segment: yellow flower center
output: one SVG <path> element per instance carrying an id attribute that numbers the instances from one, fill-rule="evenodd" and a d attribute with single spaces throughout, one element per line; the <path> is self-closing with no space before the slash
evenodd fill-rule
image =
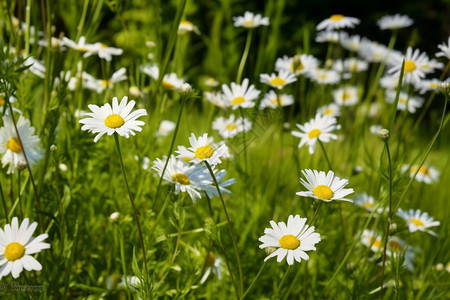
<path id="1" fill-rule="evenodd" d="M 181 173 L 176 173 L 172 175 L 172 179 L 177 182 L 183 185 L 188 185 L 190 184 L 190 180 L 189 179 L 185 174 Z"/>
<path id="2" fill-rule="evenodd" d="M 298 248 L 300 246 L 300 242 L 298 238 L 293 235 L 289 234 L 282 237 L 281 238 L 279 241 L 280 246 L 285 249 L 289 250 L 293 250 Z"/>
<path id="3" fill-rule="evenodd" d="M 250 26 L 254 24 L 254 21 L 252 20 L 245 20 L 243 23 L 244 26 Z"/>
<path id="4" fill-rule="evenodd" d="M 196 151 L 195 152 L 195 157 L 199 159 L 205 159 L 209 158 L 213 155 L 214 151 L 211 146 L 206 145 L 204 146 L 198 147 Z"/>
<path id="5" fill-rule="evenodd" d="M 101 43 L 100 46 L 100 47 L 104 49 L 108 48 L 109 47 L 105 44 Z"/>
<path id="6" fill-rule="evenodd" d="M 185 162 L 189 162 L 192 161 L 192 158 L 188 157 L 182 157 L 182 158 Z"/>
<path id="7" fill-rule="evenodd" d="M 281 102 L 281 98 L 277 97 L 273 99 L 272 102 L 272 103 L 276 104 L 281 105 L 282 101 Z"/>
<path id="8" fill-rule="evenodd" d="M 6 145 L 8 149 L 15 153 L 19 153 L 23 150 L 22 149 L 21 145 L 18 139 L 14 138 L 10 138 L 7 143 L 7 145 Z"/>
<path id="9" fill-rule="evenodd" d="M 399 102 L 402 103 L 406 104 L 408 99 L 407 98 L 399 97 Z"/>
<path id="10" fill-rule="evenodd" d="M 349 100 L 352 96 L 353 95 L 349 92 L 344 92 L 342 96 L 342 98 L 344 101 Z"/>
<path id="11" fill-rule="evenodd" d="M 191 21 L 184 20 L 180 22 L 180 25 L 183 26 L 193 26 L 193 23 L 189 22 Z"/>
<path id="12" fill-rule="evenodd" d="M 370 239 L 371 244 L 377 248 L 380 248 L 381 246 L 381 241 L 379 239 L 372 237 Z"/>
<path id="13" fill-rule="evenodd" d="M 10 261 L 14 261 L 21 258 L 24 254 L 25 253 L 25 249 L 24 246 L 17 242 L 12 242 L 7 245 L 4 251 L 4 257 Z"/>
<path id="14" fill-rule="evenodd" d="M 404 68 L 404 72 L 406 73 L 414 71 L 416 68 L 416 63 L 415 65 L 414 61 L 410 60 L 406 60 L 405 63 Z"/>
<path id="15" fill-rule="evenodd" d="M 283 79 L 277 76 L 278 77 L 273 78 L 275 79 L 270 80 L 270 83 L 275 86 L 282 86 L 284 85 L 286 81 Z"/>
<path id="16" fill-rule="evenodd" d="M 413 219 L 412 217 L 411 222 L 417 226 L 424 226 L 424 224 L 421 220 L 414 218 Z"/>
<path id="17" fill-rule="evenodd" d="M 326 185 L 318 185 L 313 189 L 313 193 L 320 199 L 325 200 L 330 200 L 334 195 L 334 194 L 330 187 Z"/>
<path id="18" fill-rule="evenodd" d="M 241 96 L 235 98 L 230 102 L 234 105 L 238 105 L 244 102 L 245 100 L 245 98 Z"/>
<path id="19" fill-rule="evenodd" d="M 321 134 L 321 130 L 317 129 L 315 129 L 311 130 L 308 134 L 308 137 L 311 139 L 316 138 Z"/>
<path id="20" fill-rule="evenodd" d="M 365 202 L 364 201 L 363 206 L 367 208 L 371 208 L 375 205 L 374 204 L 369 202 Z"/>
<path id="21" fill-rule="evenodd" d="M 124 123 L 124 120 L 120 115 L 116 114 L 112 114 L 108 116 L 107 116 L 104 122 L 105 125 L 110 128 L 117 128 L 121 127 Z"/>
<path id="22" fill-rule="evenodd" d="M 429 87 L 434 89 L 439 88 L 439 84 L 434 82 L 433 82 L 429 84 Z"/>
<path id="23" fill-rule="evenodd" d="M 426 70 L 430 68 L 430 65 L 428 64 L 424 64 L 420 66 L 422 67 L 421 68 Z"/>
<path id="24" fill-rule="evenodd" d="M 388 245 L 391 250 L 395 252 L 399 252 L 401 251 L 403 247 L 402 246 L 399 242 L 395 241 L 389 241 Z"/>
<path id="25" fill-rule="evenodd" d="M 82 46 L 77 46 L 76 49 L 77 50 L 81 52 L 86 52 L 89 50 L 84 47 Z"/>
<path id="26" fill-rule="evenodd" d="M 231 131 L 232 130 L 236 129 L 236 125 L 234 124 L 230 124 L 226 126 L 226 129 Z"/>
<path id="27" fill-rule="evenodd" d="M 206 262 L 206 267 L 212 267 L 214 264 L 215 260 L 215 256 L 213 252 L 209 251 L 207 255 Z"/>
<path id="28" fill-rule="evenodd" d="M 173 90 L 175 87 L 173 84 L 167 81 L 163 80 L 162 83 L 163 87 L 164 87 L 170 90 Z"/>
<path id="29" fill-rule="evenodd" d="M 425 166 L 421 166 L 418 172 L 425 175 L 430 175 L 428 168 Z M 417 172 L 417 167 L 413 167 L 412 170 L 413 173 Z"/>
<path id="30" fill-rule="evenodd" d="M 101 80 L 100 85 L 105 87 L 106 86 L 110 84 L 110 81 L 108 80 Z"/>
<path id="31" fill-rule="evenodd" d="M 325 116 L 326 115 L 330 115 L 334 113 L 334 111 L 332 109 L 328 108 L 324 111 Z"/>
<path id="32" fill-rule="evenodd" d="M 343 15 L 339 14 L 335 14 L 334 16 L 333 14 L 330 18 L 330 20 L 335 22 L 338 21 L 342 20 L 344 17 Z"/>
<path id="33" fill-rule="evenodd" d="M 319 73 L 317 77 L 319 80 L 327 80 L 329 78 L 327 73 Z"/>
<path id="34" fill-rule="evenodd" d="M 5 104 L 5 100 L 4 96 L 0 96 L 0 106 L 3 106 Z"/>

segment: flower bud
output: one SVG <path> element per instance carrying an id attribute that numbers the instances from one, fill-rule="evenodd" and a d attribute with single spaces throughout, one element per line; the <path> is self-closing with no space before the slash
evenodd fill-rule
<path id="1" fill-rule="evenodd" d="M 119 212 L 115 212 L 111 214 L 109 218 L 110 221 L 114 223 L 118 221 L 120 216 L 120 213 Z"/>
<path id="2" fill-rule="evenodd" d="M 385 142 L 389 140 L 390 136 L 390 134 L 389 130 L 385 129 L 381 129 L 378 133 L 378 137 L 383 141 Z"/>
<path id="3" fill-rule="evenodd" d="M 181 96 L 185 96 L 185 97 L 189 96 L 192 92 L 192 88 L 190 84 L 189 83 L 186 83 L 182 84 L 178 90 L 178 91 Z"/>

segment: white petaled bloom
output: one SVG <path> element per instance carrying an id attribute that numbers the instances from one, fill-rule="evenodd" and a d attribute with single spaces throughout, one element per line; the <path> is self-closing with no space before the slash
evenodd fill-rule
<path id="1" fill-rule="evenodd" d="M 381 30 L 385 30 L 387 29 L 392 30 L 396 30 L 401 28 L 405 28 L 411 26 L 414 22 L 411 18 L 406 15 L 394 14 L 396 15 L 392 15 L 384 16 L 379 20 L 377 21 L 377 25 L 379 26 Z"/>
<path id="2" fill-rule="evenodd" d="M 355 191 L 352 188 L 348 189 L 343 188 L 348 184 L 348 179 L 340 179 L 339 177 L 335 176 L 333 171 L 329 171 L 326 175 L 324 171 L 317 172 L 319 171 L 307 169 L 301 171 L 306 179 L 300 178 L 300 182 L 309 190 L 305 192 L 297 192 L 296 194 L 300 196 L 309 197 L 321 200 L 328 202 L 335 200 L 339 200 L 353 202 L 351 199 L 343 198 Z"/>
<path id="3" fill-rule="evenodd" d="M 448 44 L 446 44 L 444 43 L 437 46 L 441 51 L 438 52 L 434 55 L 437 57 L 445 57 L 450 60 L 450 36 L 448 39 Z"/>
<path id="4" fill-rule="evenodd" d="M 174 122 L 168 120 L 165 120 L 161 121 L 158 131 L 155 134 L 156 137 L 166 136 L 175 129 L 176 125 Z"/>
<path id="5" fill-rule="evenodd" d="M 426 53 L 422 53 L 417 49 L 413 52 L 413 48 L 409 47 L 408 48 L 405 56 L 401 55 L 389 55 L 389 64 L 393 66 L 388 70 L 388 74 L 392 74 L 394 76 L 398 78 L 400 74 L 402 65 L 403 59 L 405 59 L 404 70 L 404 75 L 403 80 L 408 83 L 416 82 L 420 80 L 425 77 L 425 72 L 420 66 L 426 64 L 429 60 Z"/>
<path id="6" fill-rule="evenodd" d="M 341 37 L 340 42 L 342 46 L 346 49 L 350 51 L 356 52 L 359 50 L 361 42 L 361 37 L 358 35 L 353 35 L 351 36 L 346 33 L 343 32 L 340 37 Z"/>
<path id="7" fill-rule="evenodd" d="M 424 103 L 424 99 L 420 97 L 408 96 L 408 94 L 404 92 L 400 92 L 400 93 L 398 101 L 397 110 L 402 110 L 402 111 L 407 109 L 410 113 L 415 113 L 417 109 L 421 107 Z M 396 91 L 386 91 L 386 101 L 389 103 L 394 103 L 396 95 Z"/>
<path id="8" fill-rule="evenodd" d="M 420 94 L 423 94 L 429 91 L 431 91 L 438 92 L 439 90 L 440 84 L 443 82 L 438 79 L 430 79 L 428 80 L 422 80 L 416 83 L 415 84 L 415 88 L 418 89 Z"/>
<path id="9" fill-rule="evenodd" d="M 272 90 L 267 93 L 264 96 L 260 104 L 260 109 L 269 108 L 277 108 L 281 106 L 283 106 L 282 107 L 291 105 L 294 103 L 294 99 L 292 95 L 284 94 L 280 94 L 279 97 L 275 91 Z"/>
<path id="10" fill-rule="evenodd" d="M 305 54 L 297 55 L 293 57 L 284 56 L 276 60 L 275 66 L 275 70 L 280 71 L 284 70 L 285 71 L 293 73 L 296 75 L 304 74 L 308 72 L 317 68 L 319 64 L 318 60 L 314 56 Z"/>
<path id="11" fill-rule="evenodd" d="M 83 72 L 83 86 L 98 93 L 102 93 L 106 88 L 113 88 L 114 84 L 123 81 L 127 79 L 126 73 L 126 69 L 127 68 L 123 67 L 117 71 L 113 73 L 110 79 L 97 79 L 87 73 Z"/>
<path id="12" fill-rule="evenodd" d="M 264 17 L 263 18 L 261 14 L 255 14 L 251 12 L 247 11 L 246 11 L 243 16 L 241 16 L 233 17 L 234 25 L 236 27 L 255 28 L 261 26 L 268 26 L 269 24 L 269 19 L 268 17 Z"/>
<path id="13" fill-rule="evenodd" d="M 352 73 L 366 71 L 368 68 L 368 63 L 364 61 L 360 60 L 356 58 L 348 58 L 343 61 L 341 60 L 336 60 L 333 65 L 332 68 L 338 72 L 341 73 L 348 73 L 346 72 Z"/>
<path id="14" fill-rule="evenodd" d="M 400 208 L 397 215 L 404 219 L 407 223 L 410 232 L 423 231 L 436 236 L 438 234 L 428 229 L 429 227 L 433 227 L 441 225 L 439 221 L 434 221 L 434 218 L 430 216 L 427 212 L 421 212 L 421 210 L 415 210 L 411 209 L 407 211 L 405 211 Z"/>
<path id="15" fill-rule="evenodd" d="M 2 154 L 2 167 L 9 165 L 7 173 L 14 173 L 18 166 L 19 162 L 25 161 L 24 152 L 25 152 L 29 164 L 31 168 L 36 164 L 36 162 L 42 158 L 42 150 L 39 145 L 40 141 L 39 137 L 35 133 L 35 129 L 30 125 L 30 121 L 21 115 L 16 123 L 18 132 L 20 137 L 20 142 L 10 115 L 3 117 L 3 122 L 4 126 L 0 129 L 0 154 Z"/>
<path id="16" fill-rule="evenodd" d="M 200 284 L 203 284 L 208 278 L 211 274 L 215 274 L 217 277 L 217 279 L 221 280 L 222 278 L 223 261 L 221 257 L 216 256 L 213 252 L 209 251 L 207 254 L 205 266 L 206 268 L 204 273 L 200 281 Z"/>
<path id="17" fill-rule="evenodd" d="M 360 20 L 356 18 L 344 16 L 340 14 L 335 14 L 324 20 L 317 25 L 316 30 L 320 31 L 321 30 L 328 30 L 326 31 L 346 28 L 352 28 L 356 25 L 360 23 Z"/>
<path id="18" fill-rule="evenodd" d="M 406 245 L 405 241 L 395 236 L 393 236 L 388 239 L 387 246 L 386 254 L 389 256 L 395 255 L 394 256 L 398 256 L 405 248 L 405 252 L 403 266 L 407 268 L 411 273 L 414 269 L 413 261 L 415 257 L 414 249 L 410 247 L 406 247 Z"/>
<path id="19" fill-rule="evenodd" d="M 171 73 L 169 74 L 164 74 L 163 78 L 161 83 L 163 87 L 169 90 L 176 90 L 180 88 L 185 82 L 183 79 L 178 78 L 176 74 L 175 73 Z M 155 65 L 147 65 L 145 66 L 141 66 L 140 68 L 142 72 L 148 75 L 154 79 L 154 80 L 158 80 L 159 78 L 159 68 Z"/>
<path id="20" fill-rule="evenodd" d="M 227 106 L 231 106 L 233 110 L 239 107 L 246 108 L 252 108 L 255 104 L 254 100 L 258 98 L 260 91 L 255 89 L 254 85 L 249 85 L 249 81 L 246 77 L 240 85 L 233 82 L 230 84 L 231 88 L 224 84 L 223 83 L 222 87 L 224 98 L 227 104 Z"/>
<path id="21" fill-rule="evenodd" d="M 198 136 L 198 140 L 192 132 L 190 139 L 189 140 L 191 147 L 187 148 L 183 147 L 178 147 L 178 151 L 175 152 L 179 154 L 177 157 L 192 159 L 190 161 L 194 163 L 199 163 L 205 161 L 212 166 L 216 165 L 221 163 L 221 157 L 228 151 L 228 147 L 225 145 L 221 145 L 220 147 L 216 148 L 214 144 L 210 143 L 208 140 L 208 134 L 204 132 L 203 136 Z"/>
<path id="22" fill-rule="evenodd" d="M 29 66 L 29 71 L 35 75 L 41 78 L 45 78 L 46 69 L 45 65 L 41 62 L 37 60 L 30 56 L 26 59 L 24 60 L 23 65 L 25 66 Z"/>
<path id="23" fill-rule="evenodd" d="M 395 91 L 397 89 L 399 82 L 399 78 L 394 76 L 382 76 L 384 77 L 380 78 L 380 86 L 386 89 Z"/>
<path id="24" fill-rule="evenodd" d="M 308 77 L 319 84 L 335 84 L 339 82 L 340 78 L 339 73 L 334 70 L 329 70 L 320 68 L 316 68 L 318 69 L 312 70 L 308 73 Z"/>
<path id="25" fill-rule="evenodd" d="M 219 84 L 219 82 L 215 79 L 212 77 L 208 77 L 204 82 L 205 86 L 210 87 L 217 87 Z"/>
<path id="26" fill-rule="evenodd" d="M 358 103 L 359 99 L 357 89 L 355 86 L 344 86 L 344 87 L 334 90 L 333 91 L 333 98 L 336 103 L 341 106 L 352 106 Z"/>
<path id="27" fill-rule="evenodd" d="M 420 69 L 426 74 L 434 73 L 436 69 L 443 69 L 444 65 L 444 64 L 434 59 L 429 59 L 428 56 L 427 57 L 425 53 L 423 53 L 423 57 L 425 57 L 424 61 L 419 65 Z"/>
<path id="28" fill-rule="evenodd" d="M 39 253 L 41 250 L 50 248 L 50 244 L 42 242 L 48 237 L 48 234 L 42 234 L 36 237 L 32 237 L 37 225 L 36 221 L 30 225 L 28 218 L 24 219 L 19 228 L 17 216 L 12 219 L 11 225 L 7 223 L 2 231 L 0 228 L 0 279 L 5 276 L 11 273 L 14 278 L 18 278 L 23 269 L 30 271 L 34 270 L 38 271 L 42 270 L 42 266 L 31 254 Z"/>
<path id="29" fill-rule="evenodd" d="M 223 138 L 233 138 L 238 134 L 242 132 L 248 132 L 252 127 L 252 123 L 246 118 L 243 119 L 242 117 L 236 118 L 234 114 L 230 114 L 229 118 L 219 117 L 214 120 L 212 125 L 212 129 L 217 130 Z"/>
<path id="30" fill-rule="evenodd" d="M 225 187 L 227 187 L 235 183 L 237 181 L 233 178 L 227 180 L 223 180 L 227 172 L 223 169 L 217 172 L 217 170 L 213 169 L 213 172 L 217 182 L 220 190 L 222 194 L 226 193 L 229 194 L 232 192 Z M 208 185 L 204 185 L 202 186 L 202 190 L 206 192 L 209 198 L 213 198 L 214 195 L 218 196 L 218 194 L 217 189 L 211 176 L 209 172 L 210 171 L 205 171 L 205 177 L 210 179 L 212 183 Z"/>
<path id="31" fill-rule="evenodd" d="M 209 174 L 209 173 L 204 165 L 200 165 L 196 164 L 192 165 L 187 164 L 184 160 L 177 158 L 172 155 L 169 160 L 164 174 L 163 179 L 175 185 L 175 192 L 176 196 L 180 192 L 187 192 L 191 199 L 195 203 L 197 198 L 201 198 L 202 186 L 213 184 L 211 179 L 204 175 Z M 153 163 L 152 169 L 154 170 L 161 176 L 167 159 L 161 160 L 158 157 Z"/>
<path id="32" fill-rule="evenodd" d="M 96 47 L 94 44 L 90 44 L 86 43 L 86 40 L 84 36 L 81 36 L 78 42 L 73 41 L 64 36 L 62 39 L 62 43 L 63 45 L 78 51 L 84 53 L 84 57 L 89 56 L 95 53 L 96 51 Z"/>
<path id="33" fill-rule="evenodd" d="M 280 70 L 278 74 L 272 73 L 271 75 L 267 74 L 260 74 L 260 81 L 273 87 L 282 90 L 286 85 L 296 81 L 297 80 L 294 74 L 283 70 Z"/>
<path id="34" fill-rule="evenodd" d="M 219 92 L 205 92 L 204 94 L 204 98 L 211 103 L 216 106 L 220 108 L 224 108 L 228 107 L 229 103 L 225 100 L 225 97 L 223 93 Z"/>
<path id="35" fill-rule="evenodd" d="M 79 122 L 83 125 L 81 129 L 86 130 L 95 134 L 98 133 L 94 138 L 94 142 L 96 142 L 105 134 L 111 135 L 116 133 L 127 138 L 131 135 L 135 135 L 135 131 L 139 132 L 143 129 L 139 126 L 146 124 L 142 121 L 137 120 L 137 118 L 148 115 L 145 109 L 139 109 L 132 112 L 132 110 L 135 105 L 135 101 L 132 100 L 127 103 L 128 97 L 124 96 L 119 105 L 117 97 L 112 98 L 112 106 L 108 103 L 100 107 L 96 105 L 87 105 L 93 113 L 87 113 L 88 118 L 81 119 Z"/>
<path id="36" fill-rule="evenodd" d="M 362 234 L 361 239 L 362 244 L 368 247 L 370 247 L 371 250 L 376 253 L 380 251 L 383 247 L 381 238 L 380 234 L 377 233 L 371 230 L 364 230 Z"/>
<path id="37" fill-rule="evenodd" d="M 58 48 L 63 51 L 66 50 L 62 42 L 62 40 L 55 37 L 51 37 L 50 47 L 54 49 L 56 49 Z M 41 39 L 43 40 L 39 40 L 38 43 L 39 46 L 48 47 L 48 40 L 46 39 Z"/>
<path id="38" fill-rule="evenodd" d="M 416 173 L 417 171 L 417 174 L 415 178 L 418 182 L 423 182 L 427 184 L 431 184 L 439 181 L 439 177 L 440 173 L 437 169 L 431 166 L 426 165 L 422 165 L 419 169 L 419 165 L 414 165 L 410 167 L 409 165 L 403 165 L 401 169 L 402 173 L 409 171 L 409 176 L 412 178 Z"/>
<path id="39" fill-rule="evenodd" d="M 118 285 L 118 287 L 122 288 L 126 288 L 127 287 L 132 291 L 134 291 L 139 288 L 141 284 L 141 280 L 136 276 L 122 276 L 121 282 Z"/>
<path id="40" fill-rule="evenodd" d="M 97 54 L 99 58 L 105 59 L 107 61 L 111 61 L 113 55 L 116 56 L 122 55 L 123 51 L 122 49 L 113 47 L 109 47 L 105 44 L 98 42 L 92 46 L 92 51 L 88 52 L 83 56 L 86 57 L 96 53 Z"/>
<path id="41" fill-rule="evenodd" d="M 315 232 L 314 233 L 315 227 L 306 224 L 306 218 L 302 218 L 298 215 L 290 215 L 288 218 L 287 225 L 283 222 L 278 222 L 270 221 L 271 227 L 264 230 L 264 235 L 259 238 L 259 241 L 263 243 L 259 246 L 261 249 L 271 247 L 277 249 L 265 258 L 265 261 L 272 257 L 277 256 L 277 262 L 281 262 L 286 257 L 287 264 L 292 265 L 294 261 L 301 262 L 301 260 L 309 260 L 309 257 L 306 251 L 316 250 L 315 244 L 321 241 L 320 234 Z"/>
<path id="42" fill-rule="evenodd" d="M 381 125 L 371 125 L 369 129 L 371 131 L 369 132 L 375 135 L 378 135 L 379 131 L 383 129 L 384 127 Z"/>
<path id="43" fill-rule="evenodd" d="M 372 212 L 375 207 L 375 202 L 374 197 L 367 194 L 368 193 L 363 193 L 361 194 L 356 194 L 355 197 L 354 204 L 359 206 L 367 210 L 367 211 Z M 376 213 L 380 213 L 384 210 L 382 208 L 378 208 Z"/>
<path id="44" fill-rule="evenodd" d="M 331 103 L 318 108 L 317 113 L 318 114 L 325 116 L 336 117 L 340 116 L 340 111 L 341 107 L 335 103 Z"/>
<path id="45" fill-rule="evenodd" d="M 340 129 L 340 125 L 337 124 L 337 120 L 333 117 L 326 115 L 316 114 L 315 118 L 314 118 L 307 122 L 303 125 L 297 124 L 295 125 L 302 131 L 292 131 L 291 134 L 301 139 L 297 148 L 301 148 L 305 144 L 309 146 L 309 153 L 313 154 L 316 146 L 317 140 L 327 143 L 333 139 L 337 139 L 337 135 L 331 133 L 331 131 Z"/>
<path id="46" fill-rule="evenodd" d="M 335 31 L 321 31 L 323 32 L 318 32 L 316 36 L 315 41 L 319 43 L 326 43 L 324 42 L 333 43 L 338 43 L 339 39 L 339 33 Z"/>
<path id="47" fill-rule="evenodd" d="M 384 45 L 369 40 L 365 38 L 363 38 L 360 44 L 359 51 L 358 49 L 358 54 L 367 61 L 370 62 L 381 62 L 388 58 L 389 54 L 389 49 Z"/>
<path id="48" fill-rule="evenodd" d="M 178 34 L 185 34 L 189 32 L 193 32 L 197 34 L 200 34 L 200 31 L 199 31 L 197 26 L 196 26 L 191 22 L 187 20 L 182 20 L 179 25 L 178 30 Z"/>

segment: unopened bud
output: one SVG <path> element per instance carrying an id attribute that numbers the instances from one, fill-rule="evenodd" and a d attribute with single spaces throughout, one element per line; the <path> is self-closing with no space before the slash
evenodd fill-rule
<path id="1" fill-rule="evenodd" d="M 57 146 L 53 144 L 53 145 L 50 146 L 50 150 L 53 152 L 57 151 Z"/>
<path id="2" fill-rule="evenodd" d="M 450 82 L 442 82 L 439 87 L 440 92 L 444 94 L 446 98 L 449 96 L 450 96 Z"/>
<path id="3" fill-rule="evenodd" d="M 266 255 L 269 255 L 276 251 L 278 249 L 275 247 L 268 246 L 270 247 L 266 247 L 264 248 Z"/>
<path id="4" fill-rule="evenodd" d="M 189 96 L 192 92 L 192 88 L 190 84 L 189 83 L 185 83 L 183 84 L 182 84 L 178 90 L 178 92 L 179 92 L 181 96 Z"/>
<path id="5" fill-rule="evenodd" d="M 19 160 L 17 163 L 17 167 L 20 171 L 25 169 L 27 168 L 27 164 L 25 160 Z"/>
<path id="6" fill-rule="evenodd" d="M 115 212 L 111 214 L 109 218 L 110 221 L 114 223 L 115 222 L 117 222 L 119 220 L 120 214 L 119 212 Z"/>
<path id="7" fill-rule="evenodd" d="M 385 142 L 389 140 L 390 136 L 390 134 L 389 130 L 385 129 L 381 129 L 378 133 L 378 137 L 383 141 Z"/>

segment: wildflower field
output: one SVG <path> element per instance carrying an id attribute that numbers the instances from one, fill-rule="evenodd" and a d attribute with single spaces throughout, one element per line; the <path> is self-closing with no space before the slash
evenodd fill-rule
<path id="1" fill-rule="evenodd" d="M 371 19 L 339 12 L 308 18 L 307 10 L 298 19 L 290 1 L 267 1 L 258 5 L 239 1 L 144 1 L 138 0 L 28 1 L 1 1 L 0 12 L 0 150 L 2 167 L 0 174 L 0 298 L 20 299 L 450 299 L 449 167 L 450 33 L 440 29 L 441 36 L 419 34 L 422 24 L 404 12 L 373 12 Z"/>

